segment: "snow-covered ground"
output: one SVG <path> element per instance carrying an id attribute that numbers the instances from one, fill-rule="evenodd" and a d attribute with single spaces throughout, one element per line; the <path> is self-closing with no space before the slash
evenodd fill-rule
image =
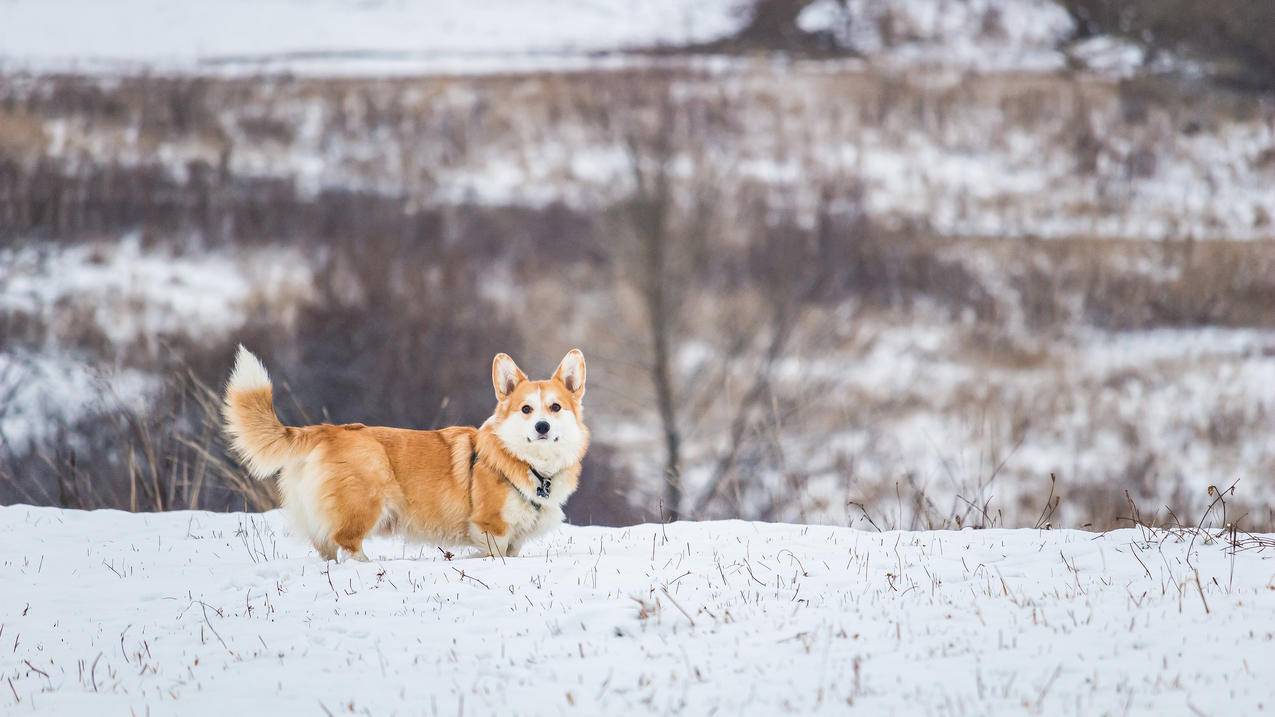
<path id="1" fill-rule="evenodd" d="M 6 0 L 0 4 L 0 69 L 15 71 L 96 73 L 150 72 L 196 74 L 289 73 L 368 76 L 573 70 L 605 64 L 645 65 L 654 61 L 633 51 L 682 47 L 731 37 L 745 26 L 752 0 L 582 0 L 487 0 L 483 2 L 383 0 L 230 0 L 172 3 L 155 0 Z M 1075 28 L 1071 17 L 1054 0 L 851 0 L 818 0 L 807 7 L 796 21 L 802 30 L 825 33 L 850 52 L 891 67 L 944 66 L 989 71 L 1053 72 L 1064 68 L 1070 60 L 1099 71 L 1122 74 L 1142 64 L 1143 56 L 1136 46 L 1103 37 L 1103 44 L 1074 51 L 1066 45 Z"/>
<path id="2" fill-rule="evenodd" d="M 6 0 L 0 7 L 0 68 L 92 72 L 151 70 L 226 73 L 270 71 L 297 71 L 321 74 L 376 74 L 455 72 L 573 67 L 593 53 L 707 41 L 736 32 L 744 21 L 737 0 L 686 2 L 682 0 L 586 0 L 582 2 L 505 0 L 410 2 L 406 0 L 224 0 L 175 4 L 158 0 L 103 3 L 92 0 Z"/>
<path id="3" fill-rule="evenodd" d="M 281 515 L 85 512 L 16 506 L 0 509 L 0 684 L 0 705 L 7 714 L 504 714 L 842 714 L 852 707 L 868 714 L 1255 714 L 1275 703 L 1269 668 L 1275 653 L 1275 552 L 1254 548 L 1233 553 L 1224 542 L 1130 529 L 1101 534 L 1038 530 L 872 533 L 843 528 L 734 522 L 561 529 L 516 560 L 446 559 L 439 550 L 386 540 L 371 545 L 372 563 L 326 564 L 288 532 Z"/>

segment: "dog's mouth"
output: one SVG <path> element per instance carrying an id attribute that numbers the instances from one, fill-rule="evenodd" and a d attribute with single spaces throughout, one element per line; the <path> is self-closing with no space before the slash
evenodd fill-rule
<path id="1" fill-rule="evenodd" d="M 540 435 L 533 439 L 533 438 L 528 437 L 526 442 L 541 441 L 547 441 L 550 437 L 547 435 Z M 555 442 L 558 442 L 559 438 L 555 436 L 552 440 Z"/>

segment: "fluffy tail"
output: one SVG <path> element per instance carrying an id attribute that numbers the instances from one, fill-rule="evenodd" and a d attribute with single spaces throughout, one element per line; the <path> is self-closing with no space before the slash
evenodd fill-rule
<path id="1" fill-rule="evenodd" d="M 249 472 L 257 479 L 264 480 L 279 471 L 293 455 L 296 441 L 295 430 L 282 424 L 274 411 L 272 399 L 272 385 L 264 366 L 258 358 L 241 345 L 238 351 L 234 367 L 225 391 L 223 410 L 224 429 L 230 439 L 231 445 Z"/>

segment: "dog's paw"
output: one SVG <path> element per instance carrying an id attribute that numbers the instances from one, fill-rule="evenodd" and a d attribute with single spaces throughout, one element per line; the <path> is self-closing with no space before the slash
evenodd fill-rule
<path id="1" fill-rule="evenodd" d="M 359 562 L 370 562 L 370 560 L 362 549 L 356 552 L 352 552 L 343 548 L 338 551 L 337 563 L 353 560 Z"/>

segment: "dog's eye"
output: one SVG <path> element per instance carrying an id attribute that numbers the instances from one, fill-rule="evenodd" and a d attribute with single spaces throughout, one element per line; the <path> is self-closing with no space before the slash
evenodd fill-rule
<path id="1" fill-rule="evenodd" d="M 524 405 L 521 409 L 522 413 L 525 414 L 530 414 L 533 410 L 531 406 L 529 405 Z"/>
<path id="2" fill-rule="evenodd" d="M 554 403 L 550 406 L 550 410 L 555 413 L 560 411 L 562 406 L 558 403 Z"/>

